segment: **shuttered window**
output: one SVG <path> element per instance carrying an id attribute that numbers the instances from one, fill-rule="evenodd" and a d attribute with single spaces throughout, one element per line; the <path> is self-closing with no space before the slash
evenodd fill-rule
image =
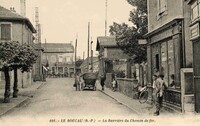
<path id="1" fill-rule="evenodd" d="M 1 40 L 11 40 L 11 24 L 1 24 Z"/>

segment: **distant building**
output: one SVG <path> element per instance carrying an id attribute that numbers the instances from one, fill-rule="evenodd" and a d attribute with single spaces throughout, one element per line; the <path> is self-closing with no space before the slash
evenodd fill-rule
<path id="1" fill-rule="evenodd" d="M 100 74 L 104 72 L 107 73 L 112 73 L 115 69 L 119 68 L 120 63 L 122 65 L 124 65 L 120 68 L 125 68 L 124 70 L 127 71 L 125 66 L 126 66 L 126 62 L 129 57 L 119 48 L 116 42 L 115 37 L 107 37 L 103 36 L 105 37 L 97 37 L 97 44 L 96 49 L 99 53 L 99 70 Z"/>
<path id="2" fill-rule="evenodd" d="M 89 57 L 89 71 L 98 72 L 99 70 L 99 62 L 98 57 L 93 57 L 93 58 L 91 61 L 91 57 Z M 88 71 L 88 65 L 87 67 L 88 58 L 86 58 L 83 62 L 80 67 L 81 71 L 81 73 L 89 72 Z M 91 62 L 92 61 L 93 61 L 92 65 Z"/>
<path id="3" fill-rule="evenodd" d="M 42 62 L 43 66 L 47 67 L 49 71 L 47 72 L 51 75 L 65 76 L 66 77 L 74 76 L 74 46 L 70 43 L 42 43 L 42 47 L 44 50 L 44 52 L 42 54 Z"/>
<path id="4" fill-rule="evenodd" d="M 17 41 L 22 44 L 26 44 L 33 45 L 33 42 L 34 38 L 33 33 L 36 33 L 36 31 L 29 19 L 20 15 L 16 13 L 14 9 L 12 7 L 12 10 L 9 10 L 1 6 L 0 7 L 0 42 L 11 41 Z M 21 84 L 25 87 L 28 85 L 30 85 L 32 81 L 32 73 L 26 73 L 26 72 L 22 74 L 19 70 L 18 72 L 18 76 L 19 84 Z M 4 80 L 4 76 L 0 71 L 0 85 Z M 0 63 L 0 68 L 1 66 L 1 61 Z M 11 78 L 13 78 L 12 76 Z"/>
<path id="5" fill-rule="evenodd" d="M 116 71 L 124 72 L 122 73 L 126 76 L 123 77 L 127 77 L 131 75 L 131 68 L 129 63 L 127 59 L 129 58 L 128 55 L 123 52 L 118 46 L 116 42 L 115 37 L 107 37 L 103 36 L 105 37 L 97 37 L 97 44 L 96 49 L 99 53 L 99 75 L 103 74 L 101 73 L 106 73 L 106 81 L 105 83 L 107 87 L 111 87 L 111 82 L 113 77 L 113 73 L 118 72 Z"/>

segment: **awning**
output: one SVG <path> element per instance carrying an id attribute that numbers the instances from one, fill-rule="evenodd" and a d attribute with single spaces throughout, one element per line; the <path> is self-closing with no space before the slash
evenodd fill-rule
<path id="1" fill-rule="evenodd" d="M 49 71 L 48 70 L 44 65 L 43 68 L 45 71 Z"/>

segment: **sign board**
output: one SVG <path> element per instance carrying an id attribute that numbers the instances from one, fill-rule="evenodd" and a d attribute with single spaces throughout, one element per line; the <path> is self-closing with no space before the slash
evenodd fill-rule
<path id="1" fill-rule="evenodd" d="M 147 40 L 145 39 L 139 39 L 138 42 L 138 44 L 143 45 L 147 44 Z"/>
<path id="2" fill-rule="evenodd" d="M 196 24 L 190 27 L 190 32 L 191 40 L 196 39 L 198 36 L 199 38 L 199 23 Z"/>

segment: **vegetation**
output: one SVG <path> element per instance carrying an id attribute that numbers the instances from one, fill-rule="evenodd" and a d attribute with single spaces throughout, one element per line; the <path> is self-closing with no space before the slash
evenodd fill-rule
<path id="1" fill-rule="evenodd" d="M 139 39 L 143 39 L 143 36 L 146 32 L 147 34 L 147 0 L 127 0 L 127 2 L 133 6 L 133 9 L 130 13 L 129 22 L 130 20 L 133 24 L 133 26 L 129 26 L 126 24 L 125 23 L 119 24 L 115 22 L 114 22 L 112 26 L 110 26 L 110 30 L 109 31 L 111 35 L 116 37 L 116 40 L 119 47 L 126 53 L 131 57 L 131 61 L 135 63 L 141 63 L 146 61 L 146 45 L 140 45 L 138 42 Z"/>
<path id="2" fill-rule="evenodd" d="M 32 48 L 28 45 L 20 45 L 19 42 L 13 41 L 12 42 L 8 41 L 9 42 L 4 42 L 0 43 L 0 59 L 3 63 L 2 68 L 3 73 L 4 71 L 5 79 L 5 89 L 4 98 L 4 102 L 9 102 L 10 92 L 10 78 L 9 71 L 14 70 L 14 85 L 13 89 L 14 89 L 13 97 L 17 97 L 18 88 L 17 71 L 19 69 L 23 72 L 27 72 L 31 70 L 33 64 L 36 62 L 37 56 Z"/>

